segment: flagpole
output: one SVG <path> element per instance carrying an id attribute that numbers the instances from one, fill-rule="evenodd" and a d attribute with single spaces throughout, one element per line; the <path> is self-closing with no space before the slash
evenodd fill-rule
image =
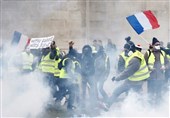
<path id="1" fill-rule="evenodd" d="M 139 35 L 147 44 L 150 44 L 143 36 Z"/>

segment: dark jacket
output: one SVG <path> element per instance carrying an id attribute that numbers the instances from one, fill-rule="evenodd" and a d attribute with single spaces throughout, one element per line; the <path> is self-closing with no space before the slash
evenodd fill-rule
<path id="1" fill-rule="evenodd" d="M 118 66 L 118 71 L 117 69 L 118 73 L 121 73 L 125 68 L 125 61 L 122 56 L 119 55 Z"/>
<path id="2" fill-rule="evenodd" d="M 94 75 L 95 71 L 94 63 L 95 59 L 93 56 L 94 55 L 82 55 L 80 63 L 81 63 L 81 72 L 82 76 L 90 76 Z"/>
<path id="3" fill-rule="evenodd" d="M 109 75 L 110 71 L 110 63 L 109 58 L 106 54 L 105 52 L 98 52 L 98 54 L 96 58 L 95 59 L 95 75 L 98 76 L 102 76 L 103 78 L 103 76 L 107 77 Z"/>

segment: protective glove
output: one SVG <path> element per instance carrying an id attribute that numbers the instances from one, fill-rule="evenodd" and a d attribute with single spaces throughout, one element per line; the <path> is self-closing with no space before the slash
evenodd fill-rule
<path id="1" fill-rule="evenodd" d="M 71 41 L 69 43 L 69 47 L 73 47 L 74 43 L 75 42 Z"/>

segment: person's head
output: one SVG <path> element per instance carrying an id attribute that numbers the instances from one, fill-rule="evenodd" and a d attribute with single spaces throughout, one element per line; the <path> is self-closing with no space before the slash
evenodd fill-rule
<path id="1" fill-rule="evenodd" d="M 117 49 L 116 44 L 113 43 L 112 47 L 113 46 L 112 48 L 116 51 Z"/>
<path id="2" fill-rule="evenodd" d="M 169 48 L 170 50 L 170 42 L 167 43 L 167 48 Z"/>
<path id="3" fill-rule="evenodd" d="M 136 45 L 131 41 L 131 37 L 129 36 L 125 38 L 126 42 L 127 43 L 133 46 L 134 45 Z"/>
<path id="4" fill-rule="evenodd" d="M 88 55 L 92 54 L 92 47 L 91 49 L 90 45 L 85 45 L 82 49 L 82 53 L 86 55 L 87 55 L 90 54 Z"/>
<path id="5" fill-rule="evenodd" d="M 52 41 L 50 47 L 52 48 L 50 49 L 55 49 L 56 48 L 56 44 L 55 41 Z"/>
<path id="6" fill-rule="evenodd" d="M 131 39 L 131 37 L 129 36 L 127 37 L 125 37 L 126 42 L 129 42 Z"/>
<path id="7" fill-rule="evenodd" d="M 107 39 L 108 43 L 112 43 L 112 40 L 111 39 Z"/>
<path id="8" fill-rule="evenodd" d="M 153 37 L 152 41 L 152 45 L 154 50 L 160 50 L 160 43 L 157 38 Z"/>
<path id="9" fill-rule="evenodd" d="M 136 49 L 135 45 L 131 40 L 128 44 L 128 41 L 124 46 L 125 56 L 129 56 L 128 57 L 132 55 L 135 51 Z"/>
<path id="10" fill-rule="evenodd" d="M 97 40 L 95 40 L 97 39 L 93 40 L 93 45 L 96 46 L 97 44 Z"/>

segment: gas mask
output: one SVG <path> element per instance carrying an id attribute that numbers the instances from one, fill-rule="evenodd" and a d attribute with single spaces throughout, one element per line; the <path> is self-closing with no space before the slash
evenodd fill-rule
<path id="1" fill-rule="evenodd" d="M 125 50 L 125 51 L 124 55 L 128 57 L 128 54 L 129 50 Z"/>
<path id="2" fill-rule="evenodd" d="M 128 54 L 129 58 L 133 53 L 133 51 L 129 51 Z"/>
<path id="3" fill-rule="evenodd" d="M 156 50 L 160 50 L 160 45 L 158 45 L 156 46 L 155 47 Z"/>
<path id="4" fill-rule="evenodd" d="M 125 50 L 125 56 L 130 57 L 133 53 L 133 51 L 129 50 Z"/>

